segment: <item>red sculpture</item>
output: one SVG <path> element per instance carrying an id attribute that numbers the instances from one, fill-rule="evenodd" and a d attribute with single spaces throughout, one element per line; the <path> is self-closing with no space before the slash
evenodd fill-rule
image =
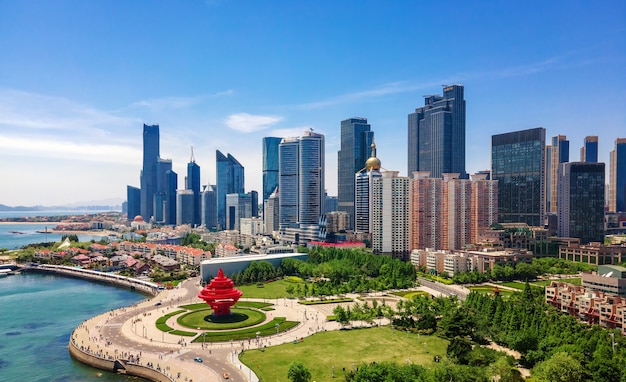
<path id="1" fill-rule="evenodd" d="M 231 314 L 230 307 L 237 303 L 237 302 L 242 295 L 241 291 L 235 288 L 232 280 L 224 276 L 223 270 L 220 267 L 217 277 L 213 278 L 210 283 L 206 285 L 204 289 L 199 292 L 198 297 L 211 306 L 214 316 L 225 316 Z"/>

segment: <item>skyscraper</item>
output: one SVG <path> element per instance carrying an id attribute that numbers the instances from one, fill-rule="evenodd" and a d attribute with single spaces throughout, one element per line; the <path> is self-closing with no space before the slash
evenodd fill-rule
<path id="1" fill-rule="evenodd" d="M 584 140 L 584 144 L 581 148 L 581 154 L 580 161 L 587 163 L 598 162 L 598 136 L 586 136 Z"/>
<path id="2" fill-rule="evenodd" d="M 226 157 L 218 150 L 216 150 L 217 195 L 217 213 L 219 229 L 224 229 L 226 221 L 226 195 L 232 193 L 244 193 L 244 167 L 229 153 Z"/>
<path id="3" fill-rule="evenodd" d="M 264 202 L 278 186 L 279 168 L 279 159 L 278 148 L 282 138 L 272 137 L 264 137 L 262 142 L 263 142 L 262 150 L 263 154 L 263 188 L 262 201 Z"/>
<path id="4" fill-rule="evenodd" d="M 217 230 L 217 206 L 216 185 L 207 185 L 202 193 L 202 205 L 201 224 L 205 226 L 208 230 Z"/>
<path id="5" fill-rule="evenodd" d="M 367 118 L 357 118 L 356 117 L 341 121 L 341 147 L 338 153 L 338 210 L 349 213 L 349 228 L 355 228 L 355 173 L 364 167 L 363 166 L 369 155 L 370 147 L 373 141 L 374 136 L 374 132 L 370 131 L 370 126 L 367 122 Z"/>
<path id="6" fill-rule="evenodd" d="M 191 156 L 190 161 L 187 166 L 187 172 L 186 183 L 185 188 L 192 191 L 194 196 L 194 205 L 193 209 L 194 215 L 192 225 L 201 225 L 201 208 L 200 179 L 200 166 L 196 163 L 192 146 L 191 152 Z"/>
<path id="7" fill-rule="evenodd" d="M 532 226 L 543 226 L 544 200 L 545 163 L 545 128 L 530 129 L 495 135 L 492 136 L 492 142 L 491 153 L 492 163 L 491 180 L 498 180 L 498 221 L 502 223 L 522 222 Z"/>
<path id="8" fill-rule="evenodd" d="M 141 214 L 141 190 L 136 187 L 128 185 L 127 188 L 127 220 L 131 221 L 137 216 Z"/>
<path id="9" fill-rule="evenodd" d="M 309 131 L 305 131 L 300 139 L 299 181 L 299 220 L 300 224 L 309 225 L 318 225 L 320 216 L 324 214 L 325 193 L 325 142 L 324 135 Z"/>
<path id="10" fill-rule="evenodd" d="M 418 108 L 415 112 L 408 115 L 408 173 L 410 174 L 416 171 L 428 171 L 434 177 L 441 177 L 443 173 L 459 173 L 462 178 L 467 178 L 465 167 L 465 124 L 466 106 L 464 98 L 464 87 L 460 85 L 444 86 L 443 96 L 433 95 L 425 97 L 425 106 Z"/>
<path id="11" fill-rule="evenodd" d="M 281 233 L 286 234 L 287 229 L 295 229 L 292 232 L 308 240 L 316 239 L 315 232 L 319 225 L 320 218 L 324 213 L 325 192 L 324 185 L 325 153 L 325 141 L 323 135 L 306 130 L 300 138 L 284 138 L 279 147 L 279 190 L 280 194 L 279 221 Z"/>
<path id="12" fill-rule="evenodd" d="M 192 190 L 177 190 L 177 206 L 176 225 L 181 225 L 186 224 L 193 225 L 194 215 L 194 195 Z"/>
<path id="13" fill-rule="evenodd" d="M 252 217 L 252 197 L 250 193 L 246 194 L 242 193 L 235 193 L 226 195 L 226 230 L 240 230 L 240 218 L 248 218 Z"/>
<path id="14" fill-rule="evenodd" d="M 264 202 L 264 211 L 263 215 L 265 230 L 264 232 L 267 234 L 271 234 L 276 231 L 279 231 L 279 191 L 277 187 L 273 193 Z"/>
<path id="15" fill-rule="evenodd" d="M 374 179 L 382 177 L 381 170 L 381 162 L 376 156 L 376 147 L 373 142 L 371 145 L 371 156 L 365 162 L 365 167 L 355 174 L 355 223 L 354 228 L 355 232 L 372 233 L 372 210 L 373 206 L 372 191 L 373 183 Z"/>
<path id="16" fill-rule="evenodd" d="M 592 163 L 570 162 L 561 164 L 562 169 L 558 172 L 562 175 L 559 186 L 558 223 L 558 236 L 580 238 L 581 245 L 591 242 L 604 242 L 605 170 L 605 163 Z"/>
<path id="17" fill-rule="evenodd" d="M 610 156 L 610 177 L 609 212 L 626 212 L 625 204 L 626 196 L 626 138 L 616 138 L 614 150 L 611 151 Z"/>
<path id="18" fill-rule="evenodd" d="M 157 162 L 157 180 L 154 207 L 154 214 L 156 222 L 172 225 L 176 225 L 176 205 L 177 175 L 172 169 L 172 160 L 159 158 Z"/>
<path id="19" fill-rule="evenodd" d="M 149 125 L 143 124 L 143 166 L 140 178 L 141 200 L 141 215 L 145 221 L 150 221 L 154 215 L 154 197 L 156 192 L 157 174 L 157 164 L 160 153 L 160 148 L 159 125 Z"/>
<path id="20" fill-rule="evenodd" d="M 376 253 L 380 253 L 391 254 L 397 257 L 405 259 L 410 251 L 409 240 L 409 218 L 410 214 L 409 193 L 409 177 L 398 177 L 398 171 L 382 171 L 382 177 L 373 179 L 372 196 L 373 196 L 372 215 L 372 250 Z"/>
<path id="21" fill-rule="evenodd" d="M 569 142 L 565 135 L 559 135 L 552 138 L 552 145 L 546 146 L 546 170 L 545 174 L 546 178 L 545 183 L 545 213 L 554 215 L 557 214 L 558 208 L 558 183 L 560 180 L 560 176 L 559 172 L 561 168 L 559 164 L 569 162 Z"/>

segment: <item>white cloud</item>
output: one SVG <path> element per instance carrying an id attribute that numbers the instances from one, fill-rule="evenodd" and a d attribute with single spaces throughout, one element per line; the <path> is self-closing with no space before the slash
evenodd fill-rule
<path id="1" fill-rule="evenodd" d="M 135 119 L 120 116 L 60 97 L 48 96 L 10 89 L 0 89 L 0 126 L 6 126 L 13 129 L 20 128 L 24 130 L 38 131 L 47 130 L 51 132 L 64 133 L 72 132 L 79 133 L 83 136 L 87 134 L 93 134 L 100 136 L 108 134 L 112 127 L 123 129 L 138 123 Z"/>
<path id="2" fill-rule="evenodd" d="M 73 142 L 67 139 L 57 139 L 50 137 L 14 137 L 6 135 L 0 135 L 0 148 L 2 151 L 2 156 L 13 157 L 35 157 L 72 159 L 72 160 L 123 164 L 136 163 L 139 165 L 141 162 L 142 153 L 140 145 L 128 146 L 112 143 L 103 143 L 91 142 L 87 143 Z"/>
<path id="3" fill-rule="evenodd" d="M 254 115 L 246 113 L 231 114 L 226 120 L 226 125 L 230 128 L 239 132 L 250 133 L 264 130 L 277 123 L 283 120 L 283 117 L 279 116 L 263 115 Z"/>
<path id="4" fill-rule="evenodd" d="M 309 126 L 299 126 L 299 127 L 276 129 L 272 130 L 268 136 L 271 136 L 284 138 L 301 137 L 303 134 L 303 132 L 313 127 Z"/>
<path id="5" fill-rule="evenodd" d="M 138 101 L 130 105 L 130 107 L 138 107 L 145 108 L 156 111 L 156 110 L 177 109 L 192 107 L 203 102 L 208 99 L 212 99 L 234 95 L 235 91 L 231 89 L 228 90 L 214 93 L 195 96 L 183 97 L 165 97 Z"/>

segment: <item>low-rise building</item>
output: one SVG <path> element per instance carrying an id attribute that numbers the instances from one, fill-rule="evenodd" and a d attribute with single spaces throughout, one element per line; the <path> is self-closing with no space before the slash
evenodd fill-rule
<path id="1" fill-rule="evenodd" d="M 626 298 L 621 296 L 592 289 L 581 286 L 577 286 L 563 282 L 553 281 L 545 290 L 545 301 L 563 313 L 566 313 L 590 324 L 597 324 L 603 327 L 621 330 L 623 334 L 626 334 L 626 327 L 625 323 L 626 311 Z"/>
<path id="2" fill-rule="evenodd" d="M 614 294 L 622 297 L 626 297 L 626 268 L 620 266 L 610 265 L 600 265 L 597 272 L 587 273 L 582 273 L 582 283 L 583 287 L 606 293 Z"/>
<path id="3" fill-rule="evenodd" d="M 616 265 L 626 261 L 626 244 L 616 245 L 606 245 L 601 243 L 593 242 L 586 245 L 574 244 L 559 247 L 559 258 L 571 261 L 597 265 Z"/>

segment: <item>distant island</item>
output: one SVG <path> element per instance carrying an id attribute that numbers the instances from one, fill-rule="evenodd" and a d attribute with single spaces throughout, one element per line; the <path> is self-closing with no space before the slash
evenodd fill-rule
<path id="1" fill-rule="evenodd" d="M 114 211 L 121 211 L 121 205 L 110 206 L 112 205 L 95 205 L 73 206 L 17 206 L 13 207 L 2 204 L 0 204 L 0 212 L 9 212 L 32 211 L 40 211 L 44 212 L 49 211 Z"/>

